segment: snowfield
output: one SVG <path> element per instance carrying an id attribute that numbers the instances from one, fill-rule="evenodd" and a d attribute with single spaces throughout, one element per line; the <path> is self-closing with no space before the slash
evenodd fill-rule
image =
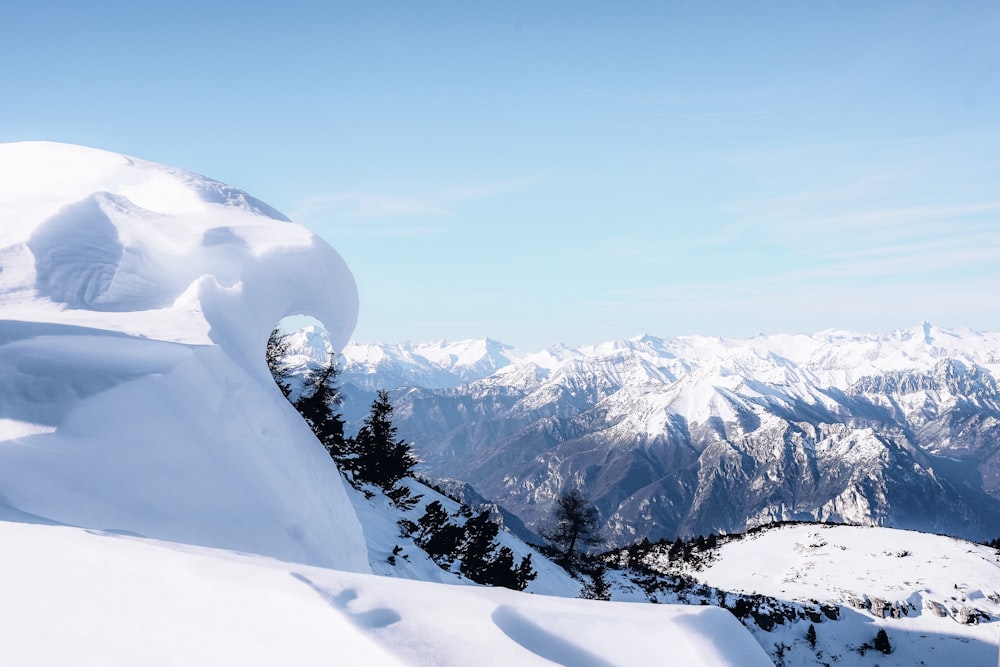
<path id="1" fill-rule="evenodd" d="M 0 145 L 0 518 L 0 628 L 0 663 L 16 665 L 283 665 L 344 664 L 384 665 L 768 665 L 771 661 L 732 615 L 714 608 L 581 601 L 465 585 L 451 586 L 369 574 L 393 543 L 393 525 L 346 487 L 328 455 L 275 385 L 264 362 L 267 334 L 284 316 L 309 315 L 324 323 L 336 348 L 342 348 L 354 327 L 358 305 L 354 280 L 340 256 L 315 235 L 244 192 L 198 175 L 95 149 L 34 142 Z M 411 573 L 430 573 L 424 562 Z"/>
<path id="2" fill-rule="evenodd" d="M 5 640 L 0 643 L 0 663 L 14 665 L 277 665 L 497 665 L 574 665 L 582 667 L 653 664 L 754 666 L 771 664 L 758 645 L 729 613 L 715 608 L 598 602 L 521 594 L 503 589 L 435 584 L 336 571 L 243 554 L 180 545 L 74 528 L 0 522 L 0 587 L 4 592 L 0 615 Z"/>
<path id="3" fill-rule="evenodd" d="M 801 623 L 778 626 L 771 632 L 756 632 L 758 642 L 789 645 L 787 665 L 811 665 L 834 661 L 839 665 L 869 665 L 874 661 L 884 665 L 996 665 L 998 661 L 998 622 L 1000 618 L 1000 551 L 950 537 L 883 528 L 805 524 L 768 529 L 720 546 L 712 563 L 692 576 L 705 584 L 728 591 L 762 594 L 782 600 L 831 602 L 843 608 L 840 620 L 816 622 L 817 650 L 807 648 Z M 889 655 L 851 650 L 871 641 L 879 628 L 884 628 L 895 650 Z"/>

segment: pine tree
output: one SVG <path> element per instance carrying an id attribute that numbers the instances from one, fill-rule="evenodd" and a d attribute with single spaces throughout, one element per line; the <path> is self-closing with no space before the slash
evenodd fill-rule
<path id="1" fill-rule="evenodd" d="M 817 640 L 817 635 L 813 624 L 810 624 L 807 630 L 806 634 L 806 638 L 812 648 L 815 648 Z"/>
<path id="2" fill-rule="evenodd" d="M 286 399 L 291 395 L 291 386 L 289 381 L 291 377 L 291 372 L 285 364 L 283 359 L 290 353 L 290 344 L 285 334 L 281 334 L 277 327 L 270 332 L 266 348 L 266 362 L 272 377 Z"/>
<path id="3" fill-rule="evenodd" d="M 333 458 L 339 463 L 347 454 L 343 418 L 337 409 L 343 400 L 335 381 L 339 371 L 336 364 L 334 355 L 331 351 L 326 364 L 310 372 L 305 379 L 302 393 L 294 403 L 295 407 Z"/>
<path id="4" fill-rule="evenodd" d="M 582 492 L 575 490 L 562 494 L 557 501 L 554 513 L 555 525 L 541 532 L 542 537 L 552 544 L 558 552 L 556 561 L 570 573 L 576 572 L 580 551 L 587 547 L 599 544 L 603 541 L 598 533 L 598 512 Z"/>
<path id="5" fill-rule="evenodd" d="M 668 560 L 675 560 L 680 557 L 684 550 L 684 544 L 678 536 L 672 544 L 668 552 Z"/>
<path id="6" fill-rule="evenodd" d="M 449 565 L 459 554 L 463 540 L 465 536 L 465 531 L 463 527 L 450 522 L 446 522 L 439 527 L 427 534 L 418 544 L 438 565 Z"/>
<path id="7" fill-rule="evenodd" d="M 499 526 L 491 520 L 488 511 L 484 511 L 465 522 L 465 542 L 463 546 L 462 559 L 460 570 L 468 578 L 480 583 L 487 583 L 490 578 L 492 562 L 496 559 L 493 552 L 498 548 L 495 540 L 499 531 Z M 512 569 L 513 565 L 512 553 L 508 569 Z"/>
<path id="8" fill-rule="evenodd" d="M 371 406 L 370 411 L 357 435 L 352 439 L 351 448 L 354 459 L 349 465 L 355 472 L 359 480 L 374 484 L 386 490 L 392 489 L 399 480 L 411 475 L 418 461 L 409 444 L 397 437 L 397 430 L 391 420 L 393 409 L 387 390 L 380 390 Z"/>
<path id="9" fill-rule="evenodd" d="M 441 502 L 436 499 L 426 505 L 424 514 L 419 518 L 417 522 L 419 530 L 417 537 L 418 543 L 427 540 L 431 534 L 442 528 L 448 522 L 448 515 Z"/>
<path id="10" fill-rule="evenodd" d="M 886 632 L 884 629 L 879 629 L 874 640 L 874 648 L 884 654 L 889 654 L 893 651 Z"/>
<path id="11" fill-rule="evenodd" d="M 581 597 L 587 599 L 602 600 L 606 601 L 611 599 L 611 588 L 606 578 L 607 567 L 601 562 L 591 573 L 591 581 L 582 588 Z"/>
<path id="12" fill-rule="evenodd" d="M 511 588 L 515 590 L 524 590 L 530 581 L 536 579 L 538 573 L 533 569 L 531 553 L 523 557 L 516 569 L 514 575 L 514 584 Z"/>

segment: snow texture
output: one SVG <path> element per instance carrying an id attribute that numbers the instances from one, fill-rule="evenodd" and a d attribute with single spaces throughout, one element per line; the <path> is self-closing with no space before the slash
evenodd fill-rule
<path id="1" fill-rule="evenodd" d="M 323 321 L 335 342 L 343 346 L 357 321 L 357 294 L 353 278 L 340 256 L 316 236 L 243 192 L 197 175 L 98 150 L 45 142 L 0 145 L 0 468 L 0 502 L 22 512 L 63 523 L 272 555 L 289 560 L 368 571 L 360 524 L 350 507 L 339 475 L 298 415 L 281 397 L 266 368 L 263 351 L 269 332 L 282 317 L 304 313 Z"/>
<path id="2" fill-rule="evenodd" d="M 326 665 L 546 666 L 599 667 L 659 664 L 754 667 L 773 664 L 733 616 L 718 608 L 600 602 L 531 595 L 493 588 L 432 584 L 324 569 L 244 555 L 70 528 L 0 522 L 0 589 L 5 591 L 0 613 L 5 639 L 0 645 L 0 663 L 29 666 L 58 664 L 89 665 Z"/>
<path id="3" fill-rule="evenodd" d="M 867 665 L 876 662 L 883 665 L 996 665 L 998 659 L 997 622 L 1000 617 L 1000 553 L 996 549 L 948 537 L 885 528 L 801 524 L 766 530 L 720 546 L 708 568 L 692 574 L 699 581 L 728 591 L 758 593 L 783 600 L 831 603 L 842 607 L 840 620 L 815 623 L 818 645 L 812 649 L 805 643 L 803 623 L 781 625 L 770 632 L 756 631 L 757 639 L 765 646 L 783 643 L 786 647 L 785 665 Z M 857 651 L 883 627 L 894 649 L 891 655 Z"/>

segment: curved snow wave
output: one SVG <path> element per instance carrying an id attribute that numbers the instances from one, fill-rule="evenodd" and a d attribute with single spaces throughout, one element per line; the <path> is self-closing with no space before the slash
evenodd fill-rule
<path id="1" fill-rule="evenodd" d="M 17 511 L 59 522 L 271 555 L 290 560 L 361 571 L 369 570 L 361 527 L 330 458 L 275 386 L 263 358 L 269 332 L 283 316 L 304 313 L 324 322 L 337 349 L 347 342 L 357 318 L 357 291 L 352 275 L 339 255 L 318 237 L 242 191 L 195 174 L 89 148 L 34 142 L 0 145 L 0 429 L 0 501 Z"/>
<path id="2" fill-rule="evenodd" d="M 340 255 L 308 230 L 291 222 L 271 207 L 240 190 L 199 175 L 95 149 L 40 142 L 0 144 L 0 212 L 4 221 L 0 234 L 0 307 L 26 315 L 20 319 L 112 328 L 137 335 L 180 342 L 215 343 L 256 355 L 274 324 L 287 315 L 308 314 L 325 323 L 336 349 L 344 348 L 356 322 L 358 303 L 355 282 Z M 123 313 L 113 320 L 92 315 L 92 311 Z"/>
<path id="3" fill-rule="evenodd" d="M 36 288 L 40 294 L 70 307 L 103 310 L 101 302 L 111 287 L 124 254 L 124 249 L 119 239 L 117 229 L 108 216 L 104 213 L 99 196 L 92 196 L 77 203 L 69 205 L 37 227 L 27 244 L 35 258 Z"/>

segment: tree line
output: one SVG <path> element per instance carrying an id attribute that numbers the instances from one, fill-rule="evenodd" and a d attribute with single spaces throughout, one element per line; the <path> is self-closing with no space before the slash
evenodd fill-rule
<path id="1" fill-rule="evenodd" d="M 292 403 L 336 464 L 345 480 L 368 497 L 379 491 L 400 509 L 412 509 L 422 497 L 413 496 L 408 486 L 400 484 L 405 478 L 413 478 L 418 459 L 411 445 L 400 437 L 392 420 L 393 408 L 389 393 L 383 389 L 379 390 L 357 434 L 346 436 L 343 417 L 339 409 L 343 399 L 337 384 L 338 368 L 335 355 L 331 352 L 324 363 L 310 369 L 303 378 L 298 392 L 292 389 L 293 374 L 284 361 L 290 351 L 289 340 L 276 329 L 271 332 L 266 349 L 266 363 L 283 395 Z M 450 517 L 438 500 L 428 504 L 423 515 L 416 524 L 405 519 L 400 522 L 402 530 L 441 567 L 448 569 L 458 560 L 461 574 L 478 583 L 523 590 L 536 575 L 532 567 L 530 553 L 515 564 L 513 551 L 496 543 L 500 527 L 490 519 L 488 511 L 475 515 L 464 505 L 456 516 Z"/>

